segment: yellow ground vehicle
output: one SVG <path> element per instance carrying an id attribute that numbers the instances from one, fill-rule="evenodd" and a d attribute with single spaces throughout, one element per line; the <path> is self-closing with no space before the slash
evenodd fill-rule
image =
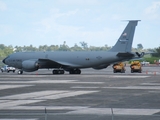
<path id="1" fill-rule="evenodd" d="M 141 73 L 142 71 L 142 67 L 140 62 L 138 61 L 134 61 L 130 63 L 132 64 L 130 66 L 131 70 L 131 73 L 137 72 Z"/>
<path id="2" fill-rule="evenodd" d="M 121 72 L 121 73 L 125 73 L 125 67 L 124 63 L 120 62 L 121 63 L 117 63 L 112 66 L 113 70 L 114 73 Z"/>

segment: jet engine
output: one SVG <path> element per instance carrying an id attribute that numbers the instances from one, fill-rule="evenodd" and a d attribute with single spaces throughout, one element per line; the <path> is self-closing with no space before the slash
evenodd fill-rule
<path id="1" fill-rule="evenodd" d="M 35 71 L 39 69 L 39 64 L 37 60 L 36 61 L 34 60 L 26 60 L 22 62 L 22 67 L 23 71 L 30 72 L 31 72 Z"/>

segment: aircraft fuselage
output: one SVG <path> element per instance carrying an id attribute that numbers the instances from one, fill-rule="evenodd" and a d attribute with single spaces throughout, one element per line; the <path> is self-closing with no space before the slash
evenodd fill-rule
<path id="1" fill-rule="evenodd" d="M 41 60 L 41 68 L 54 68 L 57 66 L 55 65 L 54 67 L 54 61 L 58 61 L 58 63 L 63 63 L 69 66 L 70 65 L 72 65 L 72 67 L 79 68 L 85 68 L 94 67 L 105 64 L 110 65 L 108 64 L 120 61 L 124 61 L 125 59 L 116 56 L 117 52 L 96 51 L 78 51 L 74 52 L 66 51 L 58 51 L 54 52 L 23 52 L 15 53 L 9 56 L 5 61 L 5 63 L 11 66 L 15 67 L 19 69 L 22 69 L 22 62 L 26 60 Z M 50 64 L 46 64 L 45 60 L 50 61 Z M 53 64 L 51 64 L 52 62 L 53 60 Z M 59 67 L 58 65 L 57 67 Z"/>

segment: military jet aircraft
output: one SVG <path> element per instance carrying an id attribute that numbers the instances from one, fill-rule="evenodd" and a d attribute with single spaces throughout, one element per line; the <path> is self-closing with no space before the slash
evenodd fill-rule
<path id="1" fill-rule="evenodd" d="M 86 68 L 102 69 L 106 68 L 111 64 L 122 61 L 126 61 L 131 59 L 140 58 L 145 54 L 136 52 L 135 53 L 131 52 L 132 45 L 135 29 L 139 20 L 130 20 L 126 27 L 122 33 L 114 46 L 108 51 L 55 51 L 49 52 L 51 51 L 41 52 L 20 52 L 14 53 L 10 55 L 3 60 L 3 64 L 4 63 L 19 69 L 18 74 L 22 74 L 24 70 L 25 71 L 28 72 L 32 72 L 37 70 L 46 68 L 47 69 L 51 68 L 53 69 L 52 73 L 55 74 L 64 74 L 65 71 L 67 71 L 71 74 L 81 74 L 81 69 Z"/>

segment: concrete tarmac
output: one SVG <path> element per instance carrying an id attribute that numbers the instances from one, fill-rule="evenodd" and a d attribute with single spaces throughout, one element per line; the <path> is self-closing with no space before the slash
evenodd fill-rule
<path id="1" fill-rule="evenodd" d="M 153 67 L 149 66 L 143 67 L 143 73 L 130 73 L 130 68 L 126 66 L 126 73 L 114 73 L 111 66 L 106 69 L 101 70 L 87 69 L 82 69 L 82 75 L 71 75 L 67 73 L 63 75 L 52 75 L 52 70 L 40 70 L 35 72 L 27 73 L 25 71 L 23 75 L 17 75 L 17 73 L 0 73 L 0 120 L 159 120 L 160 118 L 160 67 L 156 66 Z"/>

